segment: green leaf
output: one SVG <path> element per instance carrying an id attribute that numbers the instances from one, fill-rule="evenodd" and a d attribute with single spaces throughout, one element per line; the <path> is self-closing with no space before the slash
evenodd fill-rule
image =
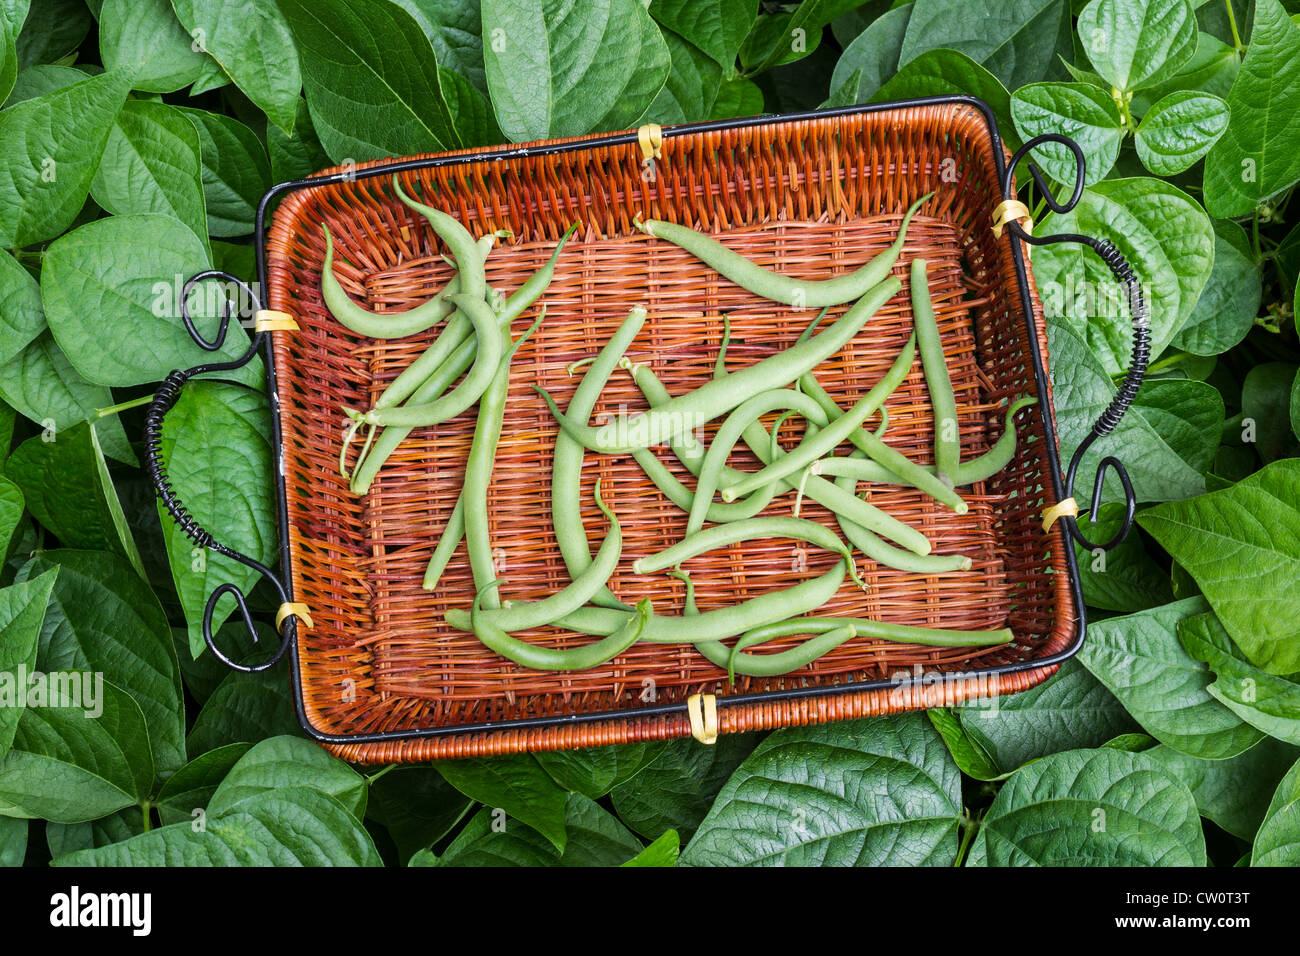
<path id="1" fill-rule="evenodd" d="M 758 16 L 739 52 L 740 61 L 748 76 L 756 75 L 772 67 L 798 60 L 813 52 L 819 45 L 825 26 L 841 15 L 860 5 L 861 0 L 807 0 L 795 6 L 782 9 L 777 12 Z"/>
<path id="2" fill-rule="evenodd" d="M 15 258 L 4 251 L 0 251 L 0 363 L 8 363 L 45 329 L 45 319 L 41 304 L 39 283 Z"/>
<path id="3" fill-rule="evenodd" d="M 882 15 L 846 45 L 833 71 L 830 87 L 832 91 L 844 90 L 840 105 L 850 105 L 864 102 L 898 71 L 900 53 L 913 5 L 909 3 L 890 10 Z"/>
<path id="4" fill-rule="evenodd" d="M 1177 455 L 1199 473 L 1210 470 L 1219 443 L 1225 416 L 1222 396 L 1213 385 L 1195 380 L 1156 380 L 1142 384 L 1135 403 L 1143 417 Z"/>
<path id="5" fill-rule="evenodd" d="M 921 713 L 780 730 L 767 737 L 732 775 L 681 857 L 685 865 L 952 865 L 956 858 L 961 799 L 960 774 L 937 732 Z"/>
<path id="6" fill-rule="evenodd" d="M 1165 82 L 1143 89 L 1135 94 L 1131 104 L 1132 111 L 1139 116 L 1145 115 L 1156 102 L 1174 93 L 1192 91 L 1226 97 L 1237 74 L 1240 62 L 1238 54 L 1232 46 L 1202 31 L 1198 36 L 1195 54 L 1182 68 L 1179 73 Z"/>
<path id="7" fill-rule="evenodd" d="M 77 68 L 52 64 L 43 64 L 29 67 L 19 73 L 8 99 L 3 104 L 7 107 L 64 88 L 87 78 L 89 74 Z"/>
<path id="8" fill-rule="evenodd" d="M 18 64 L 15 40 L 17 33 L 16 28 L 4 14 L 0 12 L 0 104 L 6 101 L 13 89 L 18 73 Z M 25 828 L 23 838 L 25 844 Z"/>
<path id="9" fill-rule="evenodd" d="M 735 76 L 737 55 L 756 18 L 758 4 L 753 0 L 650 0 L 649 13 L 662 26 L 689 40 L 720 66 L 725 77 Z"/>
<path id="10" fill-rule="evenodd" d="M 155 213 L 173 217 L 188 226 L 206 249 L 208 234 L 199 137 L 193 126 L 177 108 L 156 102 L 129 100 L 122 108 L 104 151 L 100 166 L 91 186 L 91 196 L 106 210 L 120 216 Z"/>
<path id="11" fill-rule="evenodd" d="M 105 0 L 99 15 L 99 49 L 105 68 L 134 71 L 133 87 L 138 90 L 162 93 L 173 92 L 191 84 L 201 76 L 210 57 L 193 47 L 193 40 L 178 20 L 169 0 Z"/>
<path id="12" fill-rule="evenodd" d="M 292 128 L 298 98 L 302 83 L 298 54 L 284 16 L 275 0 L 171 0 L 176 13 L 185 28 L 254 104 L 266 113 L 271 122 L 287 132 Z"/>
<path id="13" fill-rule="evenodd" d="M 544 0 L 540 4 L 521 0 L 483 0 L 482 11 L 484 36 L 502 38 L 502 43 L 488 42 L 484 50 L 488 86 L 501 128 L 510 140 L 517 142 L 628 128 L 638 124 L 664 85 L 672 63 L 667 45 L 640 0 L 592 0 L 584 5 L 582 16 L 573 15 L 565 0 Z"/>
<path id="14" fill-rule="evenodd" d="M 172 627 L 173 643 L 181 669 L 183 684 L 190 695 L 201 707 L 231 673 L 230 669 L 213 655 L 205 653 L 194 659 L 190 651 L 188 632 L 185 627 Z M 254 620 L 259 642 L 253 642 L 249 637 L 242 618 L 236 616 L 215 632 L 215 641 L 232 660 L 242 663 L 255 663 L 268 655 L 268 648 L 274 648 L 279 640 L 269 622 Z"/>
<path id="15" fill-rule="evenodd" d="M 225 813 L 208 816 L 200 832 L 187 822 L 162 827 L 113 845 L 74 853 L 52 861 L 57 866 L 382 866 L 382 862 L 367 832 L 345 807 L 326 793 L 305 787 L 292 787 L 256 795 L 229 808 Z"/>
<path id="16" fill-rule="evenodd" d="M 680 851 L 680 837 L 676 830 L 667 830 L 663 835 L 647 846 L 635 856 L 621 865 L 625 867 L 671 867 L 676 866 Z"/>
<path id="17" fill-rule="evenodd" d="M 442 866 L 615 866 L 642 852 L 642 844 L 619 821 L 592 800 L 580 794 L 569 794 L 564 804 L 563 826 L 571 834 L 563 854 L 534 829 L 503 818 L 499 812 L 486 808 L 474 816 L 448 847 L 437 863 Z"/>
<path id="18" fill-rule="evenodd" d="M 43 332 L 8 362 L 0 366 L 0 395 L 7 404 L 53 435 L 71 428 L 79 422 L 96 419 L 97 409 L 112 406 L 113 398 L 109 388 L 87 382 L 72 366 L 49 332 Z M 98 420 L 94 427 L 104 453 L 117 460 L 131 464 L 138 463 L 117 416 Z"/>
<path id="19" fill-rule="evenodd" d="M 1204 178 L 1206 207 L 1215 217 L 1228 218 L 1250 214 L 1257 203 L 1272 196 L 1300 179 L 1300 27 L 1290 21 L 1278 0 L 1257 0 L 1250 42 L 1246 55 L 1226 100 L 1231 115 L 1227 130 L 1206 157 Z"/>
<path id="20" fill-rule="evenodd" d="M 129 838 L 144 832 L 143 815 L 139 806 L 130 806 L 96 820 L 70 824 L 47 823 L 45 828 L 47 845 L 52 858 L 87 848 L 106 846 Z"/>
<path id="21" fill-rule="evenodd" d="M 1143 117 L 1135 133 L 1135 144 L 1140 158 L 1150 171 L 1160 176 L 1172 176 L 1189 168 L 1206 154 L 1222 135 L 1229 121 L 1229 112 L 1226 103 L 1216 95 L 1188 91 L 1168 95 L 1155 104 Z"/>
<path id="22" fill-rule="evenodd" d="M 1068 55 L 1071 49 L 1070 28 L 1070 4 L 1065 0 L 916 0 L 898 61 L 902 66 L 927 51 L 940 48 L 956 50 L 987 69 L 1007 88 L 1015 89 L 1029 82 L 1052 77 L 1058 55 Z"/>
<path id="23" fill-rule="evenodd" d="M 11 249 L 49 240 L 67 229 L 83 206 L 116 117 L 130 89 L 130 74 L 109 72 L 18 104 L 0 112 L 0 141 L 7 145 L 0 159 L 0 246 Z"/>
<path id="24" fill-rule="evenodd" d="M 93 21 L 85 3 L 80 0 L 39 0 L 31 4 L 17 41 L 17 50 L 20 66 L 24 68 L 33 64 L 54 62 L 75 51 L 87 34 Z"/>
<path id="25" fill-rule="evenodd" d="M 164 783 L 154 801 L 164 825 L 195 820 L 194 810 L 205 810 L 221 782 L 240 759 L 252 746 L 247 743 L 236 743 L 208 751 L 185 764 Z"/>
<path id="26" fill-rule="evenodd" d="M 1197 44 L 1197 24 L 1191 5 L 1185 0 L 1091 0 L 1080 13 L 1078 23 L 1079 39 L 1094 68 L 1112 86 L 1121 91 L 1133 91 L 1169 80 L 1194 55 Z"/>
<path id="27" fill-rule="evenodd" d="M 1245 721 L 1272 737 L 1300 746 L 1300 686 L 1296 675 L 1282 676 L 1270 674 L 1252 665 L 1234 644 L 1218 618 L 1212 612 L 1188 618 L 1179 625 L 1178 636 L 1185 649 L 1195 660 L 1206 661 L 1216 680 L 1206 688 L 1209 693 Z"/>
<path id="28" fill-rule="evenodd" d="M 1075 550 L 1085 601 L 1089 607 L 1123 613 L 1132 613 L 1172 601 L 1174 596 L 1168 574 L 1146 551 L 1141 535 L 1132 532 L 1126 539 L 1109 551 L 1087 551 L 1076 543 Z M 1085 533 L 1094 542 L 1106 542 L 1115 536 L 1122 526 L 1126 508 L 1121 502 L 1104 503 L 1095 521 L 1089 520 L 1084 526 Z"/>
<path id="29" fill-rule="evenodd" d="M 62 675 L 58 690 L 46 681 L 49 696 L 39 705 L 29 696 L 10 752 L 0 761 L 0 804 L 9 804 L 6 815 L 41 818 L 58 823 L 74 823 L 97 819 L 148 798 L 154 777 L 148 733 L 139 705 L 124 691 L 88 672 L 82 673 Z M 81 694 L 67 693 L 71 687 L 80 687 Z"/>
<path id="30" fill-rule="evenodd" d="M 1118 700 L 1075 658 L 1063 663 L 1057 674 L 1028 691 L 961 707 L 954 712 L 963 731 L 987 757 L 994 772 L 984 779 L 1007 774 L 1033 759 L 1081 746 L 1096 746 L 1121 733 L 1137 728 Z"/>
<path id="31" fill-rule="evenodd" d="M 722 735 L 715 745 L 705 746 L 690 738 L 670 740 L 661 754 L 630 781 L 614 787 L 610 794 L 613 806 L 620 819 L 638 834 L 649 839 L 667 829 L 677 829 L 688 839 L 708 812 L 720 790 L 732 773 L 751 752 L 760 738 L 755 734 Z"/>
<path id="32" fill-rule="evenodd" d="M 672 65 L 665 84 L 649 109 L 647 117 L 663 125 L 699 121 L 708 117 L 718 90 L 722 72 L 718 65 L 701 50 L 669 31 L 665 31 L 662 36 L 669 49 Z"/>
<path id="33" fill-rule="evenodd" d="M 177 220 L 163 215 L 115 216 L 84 225 L 53 242 L 47 250 L 41 279 L 45 314 L 56 339 L 76 369 L 91 382 L 121 386 L 159 381 L 175 368 L 187 368 L 202 362 L 235 359 L 248 349 L 248 337 L 241 325 L 232 321 L 222 349 L 214 353 L 202 351 L 187 334 L 179 315 L 180 285 L 191 276 L 211 267 L 206 248 L 190 229 Z M 262 372 L 260 360 L 222 376 L 253 384 L 260 383 Z M 115 348 L 103 348 L 103 330 L 107 326 L 114 329 Z M 195 302 L 205 302 L 213 288 L 210 284 L 194 291 Z M 206 334 L 211 335 L 215 322 L 200 322 Z M 212 315 L 216 310 L 199 310 L 200 315 Z"/>
<path id="34" fill-rule="evenodd" d="M 934 728 L 938 731 L 959 769 L 965 774 L 981 781 L 992 781 L 998 779 L 1001 775 L 992 758 L 971 734 L 967 733 L 953 710 L 946 708 L 933 708 L 925 711 Z"/>
<path id="35" fill-rule="evenodd" d="M 220 815 L 239 803 L 266 792 L 299 787 L 313 788 L 336 799 L 359 821 L 364 818 L 367 795 L 366 779 L 342 761 L 329 755 L 317 744 L 297 737 L 277 736 L 258 742 L 236 763 L 217 788 L 208 805 L 208 813 Z"/>
<path id="36" fill-rule="evenodd" d="M 536 759 L 556 783 L 568 790 L 581 793 L 593 799 L 603 797 L 616 787 L 626 783 L 659 758 L 667 747 L 667 742 L 652 742 L 564 751 L 549 751 L 536 753 Z"/>
<path id="37" fill-rule="evenodd" d="M 1177 639 L 1177 622 L 1206 610 L 1203 599 L 1196 597 L 1133 614 L 1092 623 L 1078 659 L 1115 695 L 1143 729 L 1163 743 L 1185 754 L 1210 759 L 1223 759 L 1237 755 L 1257 743 L 1264 736 L 1211 696 L 1206 689 L 1213 679 L 1207 666 L 1189 656 Z"/>
<path id="38" fill-rule="evenodd" d="M 486 97 L 488 92 L 485 73 L 480 8 L 480 0 L 393 0 L 412 15 L 432 44 L 441 67 L 452 71 L 467 79 Z"/>
<path id="39" fill-rule="evenodd" d="M 398 850 L 400 860 L 406 862 L 422 850 L 437 843 L 463 818 L 473 805 L 473 801 L 456 790 L 431 766 L 399 766 L 370 779 L 368 817 L 386 828 Z"/>
<path id="40" fill-rule="evenodd" d="M 251 674 L 230 672 L 207 699 L 195 719 L 186 740 L 187 753 L 195 756 L 231 743 L 260 740 L 269 736 L 288 734 L 302 735 L 302 731 L 295 714 L 292 693 L 286 667 L 278 666 L 268 671 Z M 271 651 L 268 646 L 260 651 L 264 655 Z"/>
<path id="41" fill-rule="evenodd" d="M 0 867 L 22 867 L 27 848 L 29 824 L 27 820 L 0 817 Z"/>
<path id="42" fill-rule="evenodd" d="M 1024 141 L 1048 132 L 1062 134 L 1074 140 L 1082 150 L 1085 158 L 1085 184 L 1092 185 L 1104 179 L 1114 165 L 1124 133 L 1121 117 L 1114 101 L 1107 92 L 1087 83 L 1034 83 L 1017 90 L 1011 97 L 1011 112 L 1017 132 Z M 1063 145 L 1052 143 L 1034 149 L 1034 158 L 1048 175 L 1059 182 L 1074 183 L 1077 165 L 1073 153 Z"/>
<path id="43" fill-rule="evenodd" d="M 1091 750 L 1074 750 L 1048 756 L 1016 771 L 1003 786 L 985 816 L 969 851 L 968 866 L 1206 866 L 1205 842 L 1193 796 L 1186 786 L 1157 761 L 1144 754 L 1106 748 Z"/>
<path id="44" fill-rule="evenodd" d="M 19 685 L 23 674 L 31 674 L 36 666 L 38 643 L 46 608 L 56 575 L 52 572 L 33 579 L 0 589 L 0 705 L 0 759 L 10 750 L 25 705 Z"/>
<path id="45" fill-rule="evenodd" d="M 492 809 L 499 809 L 509 816 L 541 833 L 559 852 L 563 853 L 566 840 L 565 817 L 566 793 L 551 780 L 532 755 L 521 754 L 494 758 L 473 758 L 443 761 L 436 764 L 436 770 L 458 791 Z"/>
<path id="46" fill-rule="evenodd" d="M 496 145 L 506 138 L 501 131 L 487 95 L 478 90 L 467 78 L 440 66 L 439 71 L 440 85 L 449 108 L 453 125 L 464 146 Z"/>
<path id="47" fill-rule="evenodd" d="M 184 108 L 179 111 L 192 123 L 198 135 L 202 168 L 202 181 L 208 231 L 211 236 L 243 236 L 253 233 L 257 207 L 263 194 L 271 187 L 271 171 L 266 149 L 253 131 L 232 117 L 195 109 Z"/>
<path id="48" fill-rule="evenodd" d="M 1265 812 L 1264 818 L 1255 837 L 1250 862 L 1250 866 L 1300 866 L 1300 760 L 1290 769 L 1280 782 Z"/>
<path id="49" fill-rule="evenodd" d="M 27 504 L 36 520 L 68 547 L 105 550 L 124 557 L 141 577 L 144 573 L 141 559 L 110 477 L 92 425 L 81 422 L 64 431 L 33 436 L 13 452 L 6 466 L 7 475 L 22 489 Z"/>
<path id="50" fill-rule="evenodd" d="M 764 98 L 761 89 L 751 80 L 739 78 L 724 81 L 720 84 L 708 119 L 724 119 L 759 115 L 764 111 Z"/>
<path id="51" fill-rule="evenodd" d="M 1300 460 L 1276 461 L 1226 489 L 1179 502 L 1171 502 L 1148 509 L 1138 517 L 1140 525 L 1192 575 L 1230 635 L 1252 663 L 1272 674 L 1289 674 L 1300 670 L 1300 599 L 1294 586 L 1300 571 Z"/>
<path id="52" fill-rule="evenodd" d="M 1250 368 L 1242 382 L 1241 407 L 1243 430 L 1249 426 L 1257 452 L 1265 463 L 1284 457 L 1293 457 L 1300 453 L 1300 448 L 1291 427 L 1290 416 L 1291 395 L 1297 378 L 1297 366 L 1291 363 L 1267 362 Z"/>
<path id="53" fill-rule="evenodd" d="M 0 557 L 6 555 L 25 510 L 25 500 L 19 487 L 6 478 L 0 476 Z M 10 422 L 12 422 L 12 412 L 10 412 Z"/>
<path id="54" fill-rule="evenodd" d="M 1249 250 L 1249 241 L 1243 228 L 1229 220 L 1214 220 L 1212 225 L 1215 234 L 1214 259 L 1211 272 L 1193 311 L 1171 341 L 1171 345 L 1184 351 L 1204 356 L 1222 354 L 1243 340 L 1253 326 L 1262 300 L 1262 276 Z"/>
<path id="55" fill-rule="evenodd" d="M 38 664 L 45 670 L 83 670 L 102 673 L 106 680 L 132 696 L 145 716 L 158 773 L 165 777 L 184 764 L 184 711 L 179 669 L 164 612 L 152 590 L 126 562 L 110 554 L 96 551 L 54 550 L 39 553 L 19 575 L 24 578 L 55 568 L 59 571 L 42 630 Z"/>
<path id="56" fill-rule="evenodd" d="M 305 90 L 315 128 L 327 153 L 338 163 L 453 149 L 462 144 L 441 87 L 437 59 L 430 43 L 407 11 L 381 0 L 279 0 L 301 55 Z M 295 104 L 291 104 L 287 123 L 280 123 L 287 133 L 293 129 Z"/>
<path id="57" fill-rule="evenodd" d="M 331 165 L 331 160 L 322 147 L 313 127 L 305 100 L 300 100 L 292 132 L 288 135 L 273 125 L 267 128 L 267 146 L 269 155 L 272 180 L 278 183 L 301 179 Z"/>

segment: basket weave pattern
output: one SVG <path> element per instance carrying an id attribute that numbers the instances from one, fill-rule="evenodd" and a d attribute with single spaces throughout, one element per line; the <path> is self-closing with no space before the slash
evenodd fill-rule
<path id="1" fill-rule="evenodd" d="M 1049 482 L 1039 407 L 1020 413 L 1014 464 L 966 493 L 971 512 L 959 517 L 919 492 L 893 486 L 871 486 L 866 499 L 925 533 L 938 553 L 961 552 L 975 560 L 970 572 L 929 576 L 893 571 L 859 556 L 867 593 L 847 582 L 823 612 L 935 627 L 1014 629 L 1015 643 L 999 648 L 931 648 L 854 638 L 805 669 L 777 679 L 738 678 L 735 684 L 689 646 L 641 644 L 591 671 L 550 673 L 522 669 L 443 623 L 445 609 L 469 606 L 474 589 L 462 545 L 433 595 L 419 587 L 426 563 L 456 500 L 475 421 L 475 409 L 437 428 L 416 429 L 391 458 L 365 498 L 353 496 L 337 471 L 344 405 L 366 408 L 439 331 L 388 342 L 358 338 L 328 316 L 318 292 L 325 222 L 335 237 L 337 274 L 351 295 L 377 311 L 400 311 L 425 300 L 452 274 L 428 225 L 395 200 L 384 177 L 291 192 L 276 212 L 268 249 L 270 307 L 294 313 L 302 330 L 274 335 L 296 599 L 309 604 L 316 625 L 297 644 L 305 711 L 316 730 L 350 734 L 620 711 L 616 718 L 530 729 L 503 729 L 382 743 L 330 745 L 347 759 L 377 762 L 582 746 L 688 734 L 685 713 L 638 717 L 637 709 L 682 702 L 690 693 L 740 694 L 888 678 L 899 670 L 961 671 L 1045 657 L 1067 646 L 1073 630 L 1060 532 L 1044 535 L 1036 520 Z M 564 406 L 580 380 L 564 367 L 599 350 L 634 305 L 646 305 L 651 316 L 627 356 L 650 365 L 675 395 L 711 378 L 726 314 L 733 330 L 727 365 L 733 371 L 790 346 L 815 315 L 747 294 L 681 250 L 638 233 L 633 218 L 663 218 L 721 234 L 730 247 L 786 275 L 818 279 L 852 270 L 893 240 L 905 206 L 928 191 L 938 190 L 913 222 L 895 272 L 905 285 L 847 348 L 817 369 L 817 376 L 845 408 L 889 368 L 912 329 L 905 268 L 914 256 L 927 258 L 944 349 L 957 395 L 964 459 L 983 453 L 1003 431 L 1001 403 L 1035 391 L 1007 239 L 993 239 L 988 216 L 999 198 L 988 132 L 978 111 L 955 103 L 668 137 L 653 180 L 646 180 L 636 144 L 420 170 L 401 175 L 404 188 L 460 218 L 475 235 L 501 228 L 513 233 L 487 260 L 488 284 L 509 294 L 544 262 L 569 224 L 582 220 L 543 298 L 547 319 L 516 356 L 488 506 L 504 599 L 545 597 L 569 582 L 550 527 L 550 466 L 557 425 L 530 386 L 542 385 Z M 664 574 L 634 576 L 631 561 L 681 539 L 686 517 L 656 490 L 631 457 L 588 454 L 583 472 L 583 517 L 594 549 L 607 529 L 591 498 L 595 479 L 623 525 L 624 555 L 609 587 L 627 602 L 651 596 L 657 613 L 681 613 L 683 585 Z M 736 545 L 687 562 L 703 612 L 827 571 L 836 556 L 786 540 Z M 973 680 L 719 707 L 722 732 L 729 732 L 957 703 L 977 690 Z M 919 358 L 888 404 L 887 442 L 919 463 L 932 462 L 932 417 Z M 615 371 L 595 414 L 642 411 L 646 404 L 626 371 Z M 520 636 L 560 648 L 593 639 L 548 628 Z M 1054 669 L 1037 668 L 1001 677 L 1002 692 L 1033 686 Z M 805 499 L 800 515 L 837 527 L 829 512 Z M 792 514 L 792 492 L 772 501 L 768 514 Z M 742 447 L 731 464 L 752 471 L 758 462 Z M 692 480 L 664 447 L 657 452 L 689 486 Z M 779 435 L 786 448 L 799 439 L 799 428 L 789 421 Z M 515 336 L 537 317 L 535 308 L 517 320 Z"/>

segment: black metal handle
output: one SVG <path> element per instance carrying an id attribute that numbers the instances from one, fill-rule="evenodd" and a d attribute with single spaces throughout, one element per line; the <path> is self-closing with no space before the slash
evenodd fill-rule
<path id="1" fill-rule="evenodd" d="M 163 419 L 176 404 L 186 382 L 195 376 L 211 372 L 231 371 L 247 364 L 259 351 L 263 333 L 257 333 L 245 354 L 234 360 L 206 364 L 170 372 L 159 386 L 146 412 L 144 428 L 145 446 L 145 467 L 158 497 L 180 530 L 198 545 L 241 563 L 271 580 L 283 604 L 289 600 L 285 586 L 271 570 L 253 558 L 223 544 L 202 527 L 179 499 L 168 476 L 161 452 Z M 206 645 L 223 664 L 235 670 L 252 673 L 269 669 L 283 657 L 296 632 L 296 618 L 289 616 L 284 619 L 284 635 L 276 652 L 267 660 L 251 665 L 235 662 L 217 646 L 212 633 L 213 616 L 219 599 L 226 594 L 233 596 L 253 642 L 259 641 L 244 595 L 235 584 L 225 583 L 216 588 L 207 601 L 202 621 L 202 633 Z M 218 351 L 224 346 L 234 306 L 227 301 L 215 340 L 205 339 L 195 325 L 189 307 L 189 296 L 195 285 L 215 278 L 235 285 L 260 309 L 255 293 L 247 284 L 226 272 L 210 270 L 192 276 L 182 287 L 180 306 L 183 321 L 192 339 L 205 351 Z"/>
<path id="2" fill-rule="evenodd" d="M 1072 497 L 1076 475 L 1083 458 L 1094 442 L 1112 432 L 1131 406 L 1146 374 L 1151 352 L 1149 310 L 1135 272 L 1112 241 L 1073 233 L 1065 233 L 1039 237 L 1032 236 L 1014 220 L 1005 224 L 1011 235 L 1022 242 L 1037 245 L 1065 242 L 1087 245 L 1097 253 L 1124 288 L 1133 331 L 1130 365 L 1116 394 L 1074 453 L 1065 476 L 1065 497 Z M 1107 471 L 1113 469 L 1119 478 L 1125 494 L 1125 518 L 1119 531 L 1107 542 L 1097 545 L 1082 534 L 1074 516 L 1062 516 L 1068 534 L 1089 551 L 1108 551 L 1123 541 L 1131 529 L 1136 509 L 1136 496 L 1126 469 L 1118 458 L 1108 455 L 1099 465 L 1095 476 L 1089 512 L 1095 523 Z M 1002 186 L 1003 198 L 1010 200 L 1015 168 L 1031 149 L 1048 142 L 1060 143 L 1070 149 L 1076 161 L 1075 182 L 1071 198 L 1063 205 L 1055 199 L 1035 164 L 1030 160 L 1028 168 L 1046 204 L 1057 213 L 1070 212 L 1082 196 L 1085 177 L 1085 160 L 1081 149 L 1072 139 L 1059 134 L 1044 134 L 1029 140 L 1012 157 L 1007 166 Z"/>

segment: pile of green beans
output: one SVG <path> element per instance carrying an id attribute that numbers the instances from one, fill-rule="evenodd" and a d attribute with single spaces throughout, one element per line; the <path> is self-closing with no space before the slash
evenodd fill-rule
<path id="1" fill-rule="evenodd" d="M 843 348 L 903 287 L 892 273 L 903 250 L 907 227 L 928 195 L 907 209 L 895 243 L 853 272 L 823 280 L 798 280 L 770 272 L 693 229 L 653 220 L 636 223 L 645 233 L 681 247 L 747 290 L 776 303 L 823 310 L 793 345 L 733 373 L 727 369 L 728 321 L 711 380 L 692 391 L 673 396 L 648 364 L 632 361 L 627 354 L 648 318 L 645 308 L 634 308 L 596 355 L 570 365 L 570 374 L 587 367 L 565 410 L 535 385 L 558 423 L 550 490 L 553 530 L 570 582 L 537 601 L 502 602 L 490 538 L 488 492 L 504 420 L 513 356 L 545 317 L 544 305 L 532 327 L 511 343 L 511 323 L 543 295 L 574 225 L 559 241 L 549 262 L 507 299 L 493 294 L 485 282 L 485 261 L 497 234 L 475 239 L 455 218 L 411 198 L 393 177 L 396 198 L 425 218 L 449 252 L 456 271 L 448 285 L 416 308 L 393 314 L 371 313 L 349 298 L 333 273 L 334 242 L 327 229 L 321 295 L 335 317 L 353 332 L 379 339 L 413 335 L 446 321 L 425 351 L 401 372 L 368 410 L 344 408 L 351 422 L 339 457 L 346 478 L 348 444 L 362 427 L 370 429 L 349 478 L 352 491 L 365 495 L 388 457 L 413 429 L 442 423 L 477 404 L 477 419 L 460 494 L 431 556 L 422 586 L 433 591 L 463 540 L 476 594 L 469 607 L 446 611 L 448 625 L 474 634 L 484 647 L 526 668 L 549 671 L 599 668 L 638 643 L 689 645 L 730 676 L 767 677 L 790 673 L 855 638 L 955 647 L 995 645 L 1013 640 L 1008 628 L 966 631 L 913 627 L 857 618 L 818 615 L 848 579 L 866 591 L 856 558 L 920 575 L 955 573 L 973 566 L 968 555 L 934 554 L 926 535 L 858 496 L 859 482 L 911 486 L 960 515 L 969 509 L 956 488 L 989 478 L 1012 460 L 1016 444 L 1013 416 L 1033 399 L 1008 403 L 1004 435 L 981 457 L 962 463 L 955 397 L 945 364 L 923 259 L 910 262 L 913 331 L 886 374 L 845 410 L 816 378 L 815 368 Z M 683 614 L 656 614 L 647 599 L 631 607 L 608 588 L 622 557 L 623 531 L 597 480 L 593 498 L 609 529 L 594 553 L 581 517 L 581 471 L 588 452 L 631 456 L 664 496 L 686 515 L 686 536 L 632 562 L 634 574 L 664 573 L 685 583 Z M 829 570 L 734 604 L 700 611 L 686 561 L 749 541 L 782 539 L 836 555 Z M 934 466 L 919 465 L 884 441 L 889 419 L 885 403 L 908 376 L 919 353 L 935 418 Z M 593 426 L 591 417 L 615 370 L 628 371 L 650 409 Z M 515 635 L 551 625 L 596 638 L 566 649 L 540 646 Z M 798 516 L 805 497 L 832 512 L 842 532 Z M 782 424 L 792 416 L 804 420 L 804 434 L 788 451 L 777 440 Z M 652 449 L 663 444 L 695 481 L 688 487 Z M 732 467 L 732 452 L 742 444 L 761 464 L 754 472 Z M 762 513 L 790 491 L 795 495 L 794 516 Z M 770 640 L 799 636 L 803 641 L 776 653 L 752 650 Z M 832 306 L 848 307 L 820 333 L 815 330 Z M 711 420 L 720 423 L 708 444 L 697 434 Z M 848 456 L 835 453 L 846 441 L 854 448 Z M 771 431 L 763 422 L 779 412 Z"/>

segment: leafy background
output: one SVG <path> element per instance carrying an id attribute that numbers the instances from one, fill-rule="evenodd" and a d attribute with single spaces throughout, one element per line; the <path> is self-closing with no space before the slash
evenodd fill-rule
<path id="1" fill-rule="evenodd" d="M 0 863 L 675 864 L 1297 864 L 1300 860 L 1300 396 L 1295 306 L 1300 240 L 1290 196 L 1300 173 L 1300 37 L 1295 0 L 914 0 L 814 0 L 794 5 L 740 0 L 187 0 L 1 0 L 0 10 L 0 514 L 0 667 L 100 671 L 107 680 L 100 719 L 63 707 L 0 708 Z M 953 92 L 985 98 L 1011 144 L 1049 130 L 1073 135 L 1088 157 L 1088 189 L 1072 213 L 1050 215 L 1030 183 L 1021 183 L 1042 233 L 1071 229 L 1113 239 L 1135 265 L 1153 303 L 1153 373 L 1118 433 L 1095 450 L 1127 461 L 1141 504 L 1137 530 L 1110 555 L 1079 554 L 1092 625 L 1086 648 L 1043 686 L 989 705 L 723 738 L 710 748 L 691 741 L 355 771 L 304 740 L 295 724 L 284 667 L 254 677 L 223 671 L 203 649 L 196 627 L 206 595 L 221 582 L 255 585 L 243 568 L 193 549 L 160 515 L 139 465 L 142 404 L 165 373 L 203 358 L 179 324 L 170 279 L 215 266 L 252 279 L 254 208 L 267 187 L 334 163 L 499 142 Z M 168 420 L 164 445 L 178 489 L 201 522 L 264 562 L 273 559 L 267 402 L 257 362 L 229 381 L 193 385 Z M 1127 326 L 1092 255 L 1065 245 L 1035 250 L 1034 265 L 1049 317 L 1062 452 L 1067 458 L 1113 390 L 1127 358 Z M 1035 157 L 1049 177 L 1072 179 L 1068 155 L 1048 146 Z M 1095 537 L 1118 526 L 1119 496 L 1108 486 Z M 225 626 L 221 641 L 250 653 L 241 628 Z M 255 587 L 254 610 L 267 622 L 273 597 Z M 240 353 L 248 339 L 235 328 L 224 353 Z"/>

